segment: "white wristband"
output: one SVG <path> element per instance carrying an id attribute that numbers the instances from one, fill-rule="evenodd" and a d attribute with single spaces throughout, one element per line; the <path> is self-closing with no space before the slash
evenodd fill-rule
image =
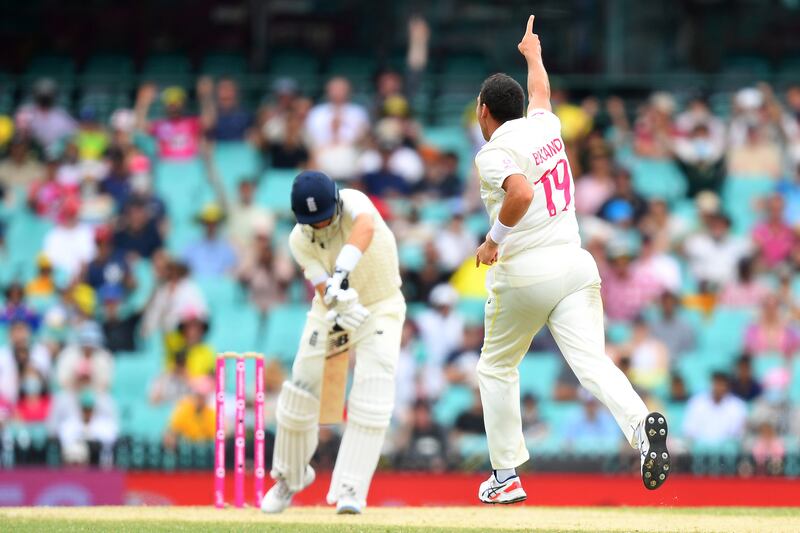
<path id="1" fill-rule="evenodd" d="M 349 244 L 345 244 L 337 257 L 335 265 L 337 269 L 343 270 L 349 273 L 353 271 L 362 256 L 362 252 L 355 245 Z"/>
<path id="2" fill-rule="evenodd" d="M 489 237 L 494 243 L 500 244 L 504 241 L 512 229 L 512 227 L 506 226 L 500 221 L 498 217 L 495 221 L 489 232 Z"/>

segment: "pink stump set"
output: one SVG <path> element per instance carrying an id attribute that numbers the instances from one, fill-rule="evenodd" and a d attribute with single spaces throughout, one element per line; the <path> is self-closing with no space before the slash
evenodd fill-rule
<path id="1" fill-rule="evenodd" d="M 234 439 L 234 505 L 238 508 L 244 507 L 245 497 L 244 477 L 245 471 L 245 421 L 246 359 L 255 359 L 254 448 L 254 488 L 255 506 L 260 507 L 264 491 L 265 464 L 264 399 L 264 358 L 262 354 L 253 352 L 240 353 L 232 352 L 225 352 L 217 355 L 216 364 L 216 392 L 215 396 L 216 410 L 214 497 L 215 507 L 220 508 L 225 507 L 225 478 L 226 474 L 225 457 L 225 405 L 226 361 L 230 359 L 235 360 L 235 391 L 236 395 Z"/>

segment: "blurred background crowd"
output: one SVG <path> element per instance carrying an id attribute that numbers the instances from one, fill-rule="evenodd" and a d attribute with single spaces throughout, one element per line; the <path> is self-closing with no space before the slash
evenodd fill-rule
<path id="1" fill-rule="evenodd" d="M 289 370 L 312 292 L 288 254 L 286 238 L 293 225 L 288 192 L 297 169 L 316 168 L 369 195 L 398 238 L 404 291 L 409 304 L 398 371 L 395 415 L 383 459 L 388 467 L 416 469 L 479 468 L 486 462 L 484 428 L 474 371 L 483 339 L 484 268 L 474 268 L 474 251 L 488 228 L 472 158 L 483 142 L 473 114 L 480 81 L 496 67 L 481 53 L 433 54 L 431 23 L 418 16 L 403 18 L 402 50 L 382 63 L 366 52 L 334 54 L 322 63 L 313 53 L 277 49 L 263 78 L 250 77 L 244 55 L 211 52 L 198 61 L 177 53 L 150 55 L 139 71 L 128 54 L 93 54 L 83 62 L 59 55 L 35 55 L 22 75 L 0 79 L 0 263 L 0 464 L 91 464 L 129 468 L 211 468 L 214 429 L 213 374 L 216 351 L 260 351 L 266 355 L 267 426 L 273 430 L 275 398 Z M 773 75 L 774 62 L 746 55 L 732 60 L 717 85 L 676 83 L 671 90 L 587 88 L 578 80 L 553 76 L 553 104 L 569 154 L 583 243 L 601 267 L 609 356 L 624 370 L 651 408 L 666 410 L 681 469 L 697 472 L 800 475 L 800 238 L 800 79 L 796 65 Z M 524 429 L 537 470 L 638 469 L 610 414 L 581 388 L 546 329 L 538 334 L 520 367 Z M 316 465 L 332 467 L 341 428 L 322 428 Z M 520 63 L 505 68 L 524 84 Z M 516 32 L 503 40 L 513 53 Z"/>

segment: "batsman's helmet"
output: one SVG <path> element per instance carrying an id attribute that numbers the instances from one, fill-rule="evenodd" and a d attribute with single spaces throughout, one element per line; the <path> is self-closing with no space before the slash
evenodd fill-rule
<path id="1" fill-rule="evenodd" d="M 333 180 L 324 173 L 317 171 L 304 171 L 297 175 L 293 183 L 291 194 L 291 208 L 299 224 L 314 224 L 328 219 L 334 216 L 339 199 L 339 195 L 337 187 Z"/>

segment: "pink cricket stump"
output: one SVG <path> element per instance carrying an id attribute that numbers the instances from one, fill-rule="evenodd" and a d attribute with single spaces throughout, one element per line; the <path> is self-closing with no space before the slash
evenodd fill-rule
<path id="1" fill-rule="evenodd" d="M 214 496 L 215 506 L 218 508 L 223 508 L 225 504 L 225 426 L 224 418 L 225 370 L 225 359 L 219 356 L 216 361 L 216 385 L 215 398 L 216 410 L 215 415 L 216 421 L 215 444 L 215 469 Z"/>
<path id="2" fill-rule="evenodd" d="M 236 358 L 236 398 L 234 446 L 234 503 L 237 508 L 244 507 L 244 482 L 245 460 L 245 424 L 244 420 L 245 414 L 245 361 L 244 357 L 240 356 Z"/>
<path id="3" fill-rule="evenodd" d="M 264 492 L 264 484 L 265 470 L 264 466 L 265 456 L 264 405 L 264 361 L 262 357 L 257 357 L 255 363 L 255 403 L 254 408 L 255 416 L 254 431 L 255 435 L 254 440 L 254 479 L 255 501 L 256 507 L 260 507 Z"/>

